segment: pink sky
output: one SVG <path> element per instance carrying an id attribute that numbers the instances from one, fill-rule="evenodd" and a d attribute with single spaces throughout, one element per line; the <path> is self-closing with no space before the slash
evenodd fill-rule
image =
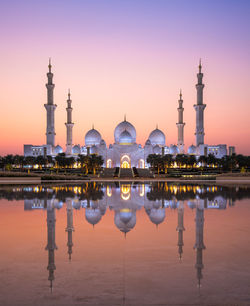
<path id="1" fill-rule="evenodd" d="M 236 146 L 237 153 L 250 154 L 250 124 L 249 120 L 250 110 L 250 66 L 249 53 L 250 40 L 247 31 L 249 7 L 244 1 L 235 6 L 229 1 L 227 5 L 224 1 L 217 5 L 212 0 L 210 4 L 186 6 L 184 1 L 178 1 L 172 5 L 160 0 L 157 6 L 153 1 L 129 1 L 125 4 L 121 1 L 106 1 L 104 6 L 100 1 L 72 2 L 62 1 L 60 7 L 56 0 L 53 4 L 25 2 L 21 5 L 15 1 L 2 5 L 6 15 L 0 22 L 2 41 L 0 53 L 2 61 L 0 79 L 1 85 L 0 155 L 11 153 L 23 154 L 23 144 L 45 144 L 46 112 L 43 106 L 46 102 L 46 77 L 48 58 L 52 58 L 52 70 L 54 74 L 56 113 L 56 142 L 65 148 L 66 136 L 66 109 L 67 89 L 71 88 L 74 123 L 73 136 L 74 144 L 84 145 L 84 136 L 94 123 L 108 145 L 114 141 L 113 133 L 117 124 L 123 120 L 124 113 L 137 130 L 137 142 L 143 145 L 156 125 L 165 133 L 167 145 L 177 143 L 177 118 L 178 96 L 181 87 L 183 92 L 185 129 L 184 134 L 186 150 L 195 140 L 195 112 L 193 106 L 196 102 L 196 76 L 199 57 L 203 60 L 204 83 L 204 103 L 208 105 L 205 110 L 205 143 L 210 144 L 224 144 Z M 178 2 L 183 10 L 179 10 Z"/>

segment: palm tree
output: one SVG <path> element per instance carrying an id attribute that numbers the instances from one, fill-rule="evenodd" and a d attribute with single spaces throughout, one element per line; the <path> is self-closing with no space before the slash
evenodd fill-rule
<path id="1" fill-rule="evenodd" d="M 93 174 L 95 175 L 96 174 L 96 170 L 99 170 L 102 165 L 103 165 L 104 161 L 102 157 L 103 156 L 99 156 L 95 154 L 91 154 L 89 157 L 89 161 L 90 165 L 93 170 Z"/>
<path id="2" fill-rule="evenodd" d="M 167 154 L 162 157 L 162 158 L 164 166 L 164 173 L 167 173 L 167 168 L 171 167 L 171 166 L 173 162 L 173 156 L 171 154 Z"/>
<path id="3" fill-rule="evenodd" d="M 89 168 L 89 157 L 85 155 L 79 154 L 78 157 L 77 161 L 81 164 L 81 168 L 83 172 L 83 168 L 85 167 L 85 174 L 88 174 Z"/>
<path id="4" fill-rule="evenodd" d="M 207 162 L 208 160 L 207 156 L 203 155 L 201 155 L 200 157 L 199 155 L 198 162 L 200 162 L 202 167 L 206 167 L 207 166 Z"/>
<path id="5" fill-rule="evenodd" d="M 46 158 L 44 156 L 40 155 L 36 157 L 35 162 L 37 164 L 38 164 L 40 169 L 42 169 L 42 165 L 43 167 L 46 163 Z"/>

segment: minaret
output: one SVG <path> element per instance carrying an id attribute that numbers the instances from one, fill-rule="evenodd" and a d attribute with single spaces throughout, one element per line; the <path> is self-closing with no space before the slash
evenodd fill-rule
<path id="1" fill-rule="evenodd" d="M 184 129 L 185 123 L 183 121 L 183 113 L 184 109 L 183 106 L 182 93 L 180 89 L 180 98 L 178 102 L 179 102 L 179 106 L 177 110 L 178 110 L 178 123 L 176 123 L 178 130 L 178 145 L 179 151 L 180 153 L 184 153 Z"/>
<path id="2" fill-rule="evenodd" d="M 204 201 L 206 200 L 204 200 L 199 199 L 196 208 L 196 220 L 195 218 L 196 224 L 196 242 L 194 246 L 194 249 L 196 249 L 196 263 L 195 267 L 197 270 L 198 287 L 200 287 L 201 286 L 202 272 L 203 267 L 204 269 L 202 254 L 203 250 L 206 248 L 203 241 L 204 218 L 204 206 L 205 208 Z"/>
<path id="3" fill-rule="evenodd" d="M 196 133 L 195 131 L 196 139 L 196 146 L 198 146 L 202 144 L 204 144 L 204 110 L 206 106 L 207 105 L 203 104 L 203 91 L 204 85 L 202 82 L 203 77 L 203 73 L 201 71 L 202 67 L 201 65 L 201 61 L 200 59 L 199 68 L 199 73 L 197 74 L 198 82 L 196 85 L 197 93 L 197 104 L 194 105 L 194 106 L 196 113 Z"/>
<path id="4" fill-rule="evenodd" d="M 57 106 L 57 105 L 54 104 L 54 100 L 53 93 L 55 85 L 53 83 L 53 74 L 51 71 L 51 62 L 49 59 L 49 64 L 48 69 L 49 67 L 49 72 L 47 73 L 48 83 L 46 84 L 47 92 L 47 104 L 43 104 L 46 109 L 47 113 L 47 117 L 46 142 L 47 145 L 52 145 L 52 151 L 55 145 L 55 136 L 54 113 Z"/>
<path id="5" fill-rule="evenodd" d="M 47 200 L 47 245 L 45 249 L 48 250 L 48 263 L 47 270 L 49 271 L 49 275 L 48 279 L 50 282 L 50 287 L 52 291 L 54 276 L 54 271 L 56 268 L 55 263 L 54 250 L 58 248 L 57 247 L 55 243 L 55 221 L 56 223 L 55 215 L 55 211 L 52 203 L 51 200 Z"/>
<path id="6" fill-rule="evenodd" d="M 178 225 L 176 229 L 178 232 L 178 244 L 179 250 L 178 248 L 179 258 L 181 261 L 182 257 L 183 249 L 182 247 L 184 246 L 183 237 L 183 231 L 185 231 L 184 224 L 183 225 L 184 208 L 184 203 L 181 201 L 180 200 L 178 207 Z"/>
<path id="7" fill-rule="evenodd" d="M 67 241 L 68 250 L 69 260 L 71 260 L 71 258 L 73 243 L 72 234 L 74 230 L 73 223 L 73 212 L 72 199 L 68 199 L 66 200 L 67 210 L 67 226 L 65 230 L 68 234 L 68 243 Z"/>
<path id="8" fill-rule="evenodd" d="M 74 124 L 72 121 L 72 110 L 73 110 L 71 106 L 72 100 L 71 101 L 70 89 L 68 93 L 67 108 L 66 107 L 67 115 L 67 122 L 65 123 L 67 132 L 66 150 L 66 155 L 72 155 L 72 132 Z"/>

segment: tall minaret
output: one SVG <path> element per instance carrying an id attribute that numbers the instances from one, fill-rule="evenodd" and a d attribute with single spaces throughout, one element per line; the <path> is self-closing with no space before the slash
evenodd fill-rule
<path id="1" fill-rule="evenodd" d="M 73 212 L 72 199 L 68 198 L 67 200 L 66 198 L 67 212 L 67 226 L 65 230 L 68 234 L 68 243 L 67 241 L 68 250 L 69 260 L 71 260 L 71 258 L 73 243 L 72 234 L 74 230 L 73 221 Z"/>
<path id="2" fill-rule="evenodd" d="M 71 101 L 70 89 L 68 93 L 67 108 L 66 107 L 67 115 L 67 122 L 65 123 L 67 131 L 66 151 L 67 156 L 72 154 L 72 132 L 74 124 L 72 121 L 72 110 L 73 110 L 71 106 L 72 100 Z"/>
<path id="3" fill-rule="evenodd" d="M 179 106 L 177 110 L 178 110 L 178 123 L 176 123 L 178 130 L 178 145 L 179 151 L 180 153 L 184 153 L 184 129 L 185 123 L 183 121 L 183 113 L 184 109 L 183 106 L 182 93 L 180 89 L 180 98 L 178 102 L 179 102 Z"/>
<path id="4" fill-rule="evenodd" d="M 56 223 L 55 214 L 55 210 L 53 205 L 52 200 L 47 200 L 47 243 L 46 250 L 48 250 L 48 263 L 47 270 L 49 271 L 49 275 L 48 279 L 50 282 L 50 287 L 52 291 L 54 276 L 54 270 L 56 269 L 55 262 L 54 250 L 58 248 L 57 247 L 55 241 L 55 221 Z"/>
<path id="5" fill-rule="evenodd" d="M 197 273 L 198 285 L 200 288 L 201 284 L 202 274 L 202 270 L 204 267 L 202 254 L 204 249 L 206 248 L 203 241 L 204 218 L 204 211 L 205 203 L 203 203 L 207 200 L 203 200 L 199 199 L 196 207 L 196 220 L 195 218 L 196 224 L 196 241 L 194 247 L 195 250 L 196 248 L 196 263 L 195 268 L 197 269 Z"/>
<path id="6" fill-rule="evenodd" d="M 183 201 L 180 201 L 178 207 L 178 225 L 176 229 L 178 232 L 178 244 L 179 250 L 178 248 L 179 257 L 180 261 L 182 259 L 183 247 L 184 244 L 183 239 L 183 231 L 185 231 L 184 225 L 183 222 L 184 209 L 184 205 Z"/>
<path id="7" fill-rule="evenodd" d="M 51 67 L 51 62 L 49 59 L 49 64 L 48 69 L 49 67 L 49 71 L 47 74 L 48 79 L 48 83 L 46 84 L 47 92 L 47 104 L 44 104 L 45 107 L 47 112 L 47 117 L 46 142 L 47 145 L 52 145 L 52 151 L 55 145 L 55 137 L 54 112 L 57 106 L 57 105 L 54 104 L 54 100 L 53 93 L 55 85 L 53 83 L 53 74 L 51 71 L 52 65 Z"/>
<path id="8" fill-rule="evenodd" d="M 203 77 L 203 73 L 201 71 L 202 66 L 201 65 L 201 61 L 200 59 L 199 68 L 199 73 L 197 74 L 198 82 L 196 85 L 197 93 L 197 104 L 194 105 L 194 106 L 196 113 L 196 133 L 195 131 L 196 139 L 196 146 L 198 146 L 202 144 L 204 144 L 204 110 L 206 106 L 207 105 L 203 104 L 203 91 L 204 85 L 202 82 Z"/>

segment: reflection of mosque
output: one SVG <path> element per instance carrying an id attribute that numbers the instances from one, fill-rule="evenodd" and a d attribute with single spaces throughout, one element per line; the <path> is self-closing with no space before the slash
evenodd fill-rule
<path id="1" fill-rule="evenodd" d="M 54 251 L 57 249 L 55 241 L 55 226 L 56 222 L 55 213 L 55 209 L 61 209 L 64 201 L 66 204 L 67 216 L 67 224 L 66 228 L 67 236 L 67 242 L 69 261 L 71 259 L 73 244 L 73 233 L 74 229 L 73 222 L 73 213 L 74 209 L 85 209 L 85 218 L 88 223 L 94 226 L 100 222 L 108 207 L 114 211 L 114 222 L 116 227 L 125 234 L 132 230 L 136 224 L 136 211 L 141 209 L 143 206 L 151 222 L 157 226 L 165 220 L 167 208 L 173 209 L 177 208 L 178 214 L 177 224 L 178 240 L 177 244 L 178 248 L 179 258 L 181 260 L 183 256 L 183 248 L 184 244 L 183 233 L 185 231 L 184 224 L 184 201 L 178 200 L 174 197 L 167 200 L 161 197 L 153 201 L 148 199 L 147 195 L 154 188 L 149 185 L 120 184 L 119 186 L 113 185 L 103 186 L 103 197 L 98 200 L 80 199 L 81 188 L 77 187 L 73 187 L 75 197 L 67 197 L 61 202 L 53 196 L 49 199 L 26 199 L 24 203 L 25 205 L 25 210 L 42 208 L 47 210 L 47 235 L 48 265 L 50 286 L 52 289 L 52 283 L 54 279 L 55 261 Z M 195 220 L 196 228 L 196 238 L 194 247 L 196 250 L 196 265 L 198 284 L 200 286 L 202 276 L 203 262 L 202 253 L 205 248 L 203 241 L 204 210 L 214 208 L 221 209 L 225 209 L 227 205 L 227 200 L 220 196 L 210 200 L 201 197 L 202 193 L 199 186 L 196 197 L 192 201 L 188 201 L 188 206 L 192 209 L 196 209 L 196 216 Z M 175 196 L 181 191 L 180 186 L 172 186 L 172 191 Z M 233 201 L 228 201 L 231 207 Z"/>

